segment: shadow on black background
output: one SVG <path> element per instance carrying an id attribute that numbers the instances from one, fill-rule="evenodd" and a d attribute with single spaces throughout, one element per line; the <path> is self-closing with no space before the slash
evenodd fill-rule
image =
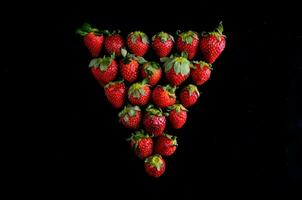
<path id="1" fill-rule="evenodd" d="M 134 11 L 127 14 L 106 9 L 101 12 L 79 12 L 70 10 L 66 13 L 62 10 L 46 20 L 45 37 L 48 49 L 42 52 L 36 51 L 38 55 L 43 54 L 41 66 L 30 71 L 30 81 L 18 86 L 20 91 L 26 91 L 24 97 L 29 103 L 25 109 L 35 115 L 30 124 L 39 124 L 30 130 L 35 134 L 26 137 L 34 140 L 38 148 L 34 149 L 35 154 L 26 155 L 36 160 L 43 160 L 33 168 L 38 172 L 38 185 L 45 194 L 54 195 L 61 193 L 65 196 L 102 196 L 106 194 L 113 196 L 122 194 L 128 197 L 139 195 L 177 197 L 191 198 L 196 195 L 201 197 L 238 194 L 242 192 L 248 194 L 262 192 L 277 193 L 286 191 L 287 186 L 296 187 L 301 179 L 301 105 L 301 96 L 297 96 L 301 66 L 299 58 L 301 39 L 301 31 L 287 31 L 291 24 L 284 24 L 271 14 L 260 14 L 256 16 L 242 13 L 225 15 L 211 12 L 206 7 L 204 12 L 188 12 L 182 15 L 176 15 L 171 11 L 165 15 L 149 10 L 145 12 L 154 15 L 149 18 L 142 11 L 139 18 Z M 175 156 L 167 159 L 168 167 L 164 176 L 159 179 L 151 179 L 143 172 L 143 162 L 134 157 L 125 139 L 131 133 L 119 125 L 117 117 L 118 111 L 112 109 L 104 97 L 103 92 L 91 75 L 87 66 L 90 58 L 80 38 L 73 33 L 84 22 L 90 22 L 98 27 L 106 29 L 121 29 L 124 36 L 131 31 L 140 30 L 145 31 L 150 37 L 155 33 L 162 30 L 172 33 L 179 29 L 184 30 L 191 29 L 199 32 L 213 29 L 221 19 L 224 23 L 227 38 L 227 46 L 222 55 L 214 65 L 214 70 L 210 81 L 200 88 L 203 93 L 199 102 L 189 113 L 188 123 L 177 133 L 179 137 L 179 148 Z M 26 79 L 20 75 L 13 74 L 22 81 Z M 38 97 L 30 101 L 30 94 Z M 286 132 L 290 133 L 288 143 Z M 151 51 L 147 57 L 153 58 Z M 6 77 L 9 82 L 12 74 Z M 276 31 L 277 24 L 280 29 Z M 13 93 L 11 88 L 8 93 Z"/>

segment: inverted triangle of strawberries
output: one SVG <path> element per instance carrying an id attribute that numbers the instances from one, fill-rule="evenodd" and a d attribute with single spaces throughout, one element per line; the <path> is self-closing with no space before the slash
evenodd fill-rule
<path id="1" fill-rule="evenodd" d="M 196 32 L 189 31 L 182 34 L 177 33 L 176 40 L 170 35 L 163 32 L 153 36 L 150 42 L 146 33 L 140 32 L 130 33 L 125 41 L 117 31 L 109 35 L 107 31 L 102 32 L 85 23 L 85 29 L 77 30 L 80 35 L 84 36 L 84 43 L 90 52 L 93 59 L 90 61 L 89 66 L 93 75 L 105 92 L 105 95 L 114 108 L 119 109 L 119 122 L 132 131 L 132 136 L 127 140 L 137 157 L 143 160 L 146 173 L 151 176 L 155 177 L 159 177 L 164 174 L 166 167 L 166 157 L 173 155 L 178 147 L 177 144 L 177 138 L 173 133 L 173 129 L 180 129 L 185 125 L 187 117 L 187 109 L 192 106 L 198 101 L 200 94 L 197 87 L 207 82 L 210 77 L 213 63 L 219 56 L 224 49 L 225 45 L 225 37 L 222 33 L 222 24 L 219 25 L 218 32 L 211 32 L 199 36 Z M 139 61 L 143 59 L 138 68 L 139 72 L 135 76 L 136 65 L 130 65 L 129 70 L 129 81 L 125 80 L 121 67 L 125 55 L 128 50 L 132 55 L 128 53 L 127 64 L 131 63 L 131 59 Z M 147 58 L 141 59 L 151 49 L 155 52 L 158 58 L 157 62 Z M 152 74 L 157 68 L 162 69 L 155 79 L 148 79 L 148 75 Z M 161 86 L 166 86 L 167 97 L 161 96 L 160 90 Z M 117 83 L 124 83 L 115 90 L 110 92 L 111 86 Z M 196 56 L 200 50 L 204 61 L 196 61 Z M 177 62 L 171 62 L 171 56 L 174 50 Z M 160 52 L 162 45 L 168 41 L 166 49 Z M 172 99 L 168 106 L 163 105 L 168 101 L 166 98 Z M 183 74 L 180 79 L 175 78 L 175 74 Z M 189 63 L 190 67 L 189 74 L 186 64 Z M 177 90 L 176 97 L 173 93 L 173 90 Z M 219 37 L 220 33 L 223 37 L 223 42 Z M 100 73 L 103 73 L 104 78 L 100 78 Z M 160 58 L 164 53 L 166 58 Z M 112 98 L 107 94 L 113 93 Z M 145 95 L 150 97 L 139 98 Z M 104 45 L 106 52 L 102 49 Z M 173 100 L 174 95 L 177 101 Z M 112 34 L 118 34 L 112 37 Z M 113 38 L 119 38 L 115 41 Z M 119 48 L 114 50 L 115 46 Z M 142 52 L 138 51 L 142 48 Z M 212 55 L 214 51 L 214 59 Z M 108 68 L 112 65 L 112 69 Z M 160 62 L 161 59 L 164 63 Z"/>

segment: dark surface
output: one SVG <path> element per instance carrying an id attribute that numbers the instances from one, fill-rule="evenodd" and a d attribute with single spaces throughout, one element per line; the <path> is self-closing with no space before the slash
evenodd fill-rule
<path id="1" fill-rule="evenodd" d="M 188 199 L 195 195 L 200 196 L 234 195 L 239 192 L 256 193 L 263 191 L 276 194 L 285 191 L 289 179 L 292 187 L 301 180 L 301 149 L 300 145 L 301 133 L 301 108 L 299 104 L 301 97 L 297 95 L 301 67 L 299 60 L 301 33 L 297 30 L 287 31 L 275 31 L 278 19 L 271 14 L 259 15 L 253 18 L 248 14 L 236 16 L 202 12 L 202 14 L 193 12 L 184 16 L 167 15 L 166 20 L 160 21 L 160 16 L 137 18 L 134 13 L 126 16 L 122 13 L 111 15 L 107 12 L 92 12 L 80 13 L 73 11 L 67 14 L 63 12 L 47 19 L 47 24 L 51 32 L 47 38 L 48 49 L 44 53 L 43 61 L 45 65 L 30 72 L 33 78 L 21 86 L 25 95 L 18 93 L 31 103 L 25 108 L 35 116 L 34 124 L 40 124 L 31 129 L 35 134 L 32 139 L 37 142 L 39 147 L 29 157 L 38 153 L 34 160 L 43 160 L 33 168 L 39 171 L 38 184 L 48 194 L 58 194 L 62 191 L 65 197 L 84 195 L 85 196 L 122 195 L 129 197 L 137 195 L 159 196 L 182 196 Z M 90 58 L 80 38 L 74 34 L 75 29 L 87 21 L 100 28 L 119 29 L 125 34 L 135 30 L 145 31 L 149 36 L 162 30 L 172 33 L 178 29 L 183 30 L 191 29 L 199 32 L 213 29 L 221 19 L 224 23 L 227 46 L 220 58 L 216 61 L 210 81 L 199 88 L 203 93 L 197 106 L 190 110 L 187 124 L 179 133 L 179 148 L 174 156 L 167 158 L 167 169 L 165 175 L 159 179 L 150 178 L 143 172 L 143 162 L 134 157 L 125 139 L 131 133 L 118 123 L 117 113 L 105 99 L 102 89 L 93 78 L 87 66 Z M 283 25 L 278 23 L 280 30 L 287 30 L 292 24 Z M 39 97 L 32 101 L 28 100 L 31 93 Z M 287 143 L 287 131 L 289 134 L 289 143 Z"/>

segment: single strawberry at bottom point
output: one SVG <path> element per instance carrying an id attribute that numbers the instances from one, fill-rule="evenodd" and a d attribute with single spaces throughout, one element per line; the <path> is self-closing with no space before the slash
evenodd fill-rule
<path id="1" fill-rule="evenodd" d="M 177 138 L 178 137 L 167 134 L 164 133 L 164 134 L 158 137 L 157 138 L 154 149 L 156 151 L 154 152 L 163 156 L 171 156 L 175 152 L 178 145 L 177 142 Z"/>
<path id="2" fill-rule="evenodd" d="M 126 87 L 123 80 L 122 81 L 118 81 L 110 82 L 109 83 L 105 85 L 104 89 L 107 100 L 111 103 L 114 108 L 121 108 L 124 104 L 126 96 Z"/>
<path id="3" fill-rule="evenodd" d="M 145 169 L 145 172 L 150 176 L 157 178 L 163 175 L 164 173 L 166 168 L 166 164 L 164 159 L 163 159 L 161 155 L 157 154 L 155 154 L 145 159 L 144 165 Z"/>
<path id="4" fill-rule="evenodd" d="M 195 85 L 191 84 L 189 84 L 181 90 L 179 98 L 182 105 L 187 108 L 195 104 L 197 101 L 200 95 L 200 94 L 197 87 Z"/>
<path id="5" fill-rule="evenodd" d="M 122 123 L 126 128 L 133 129 L 138 129 L 140 125 L 141 119 L 141 109 L 137 106 L 127 105 L 129 106 L 125 106 L 123 110 L 118 114 L 120 123 Z"/>
<path id="6" fill-rule="evenodd" d="M 185 123 L 187 119 L 187 109 L 180 104 L 175 104 L 172 106 L 168 107 L 169 112 L 169 116 L 168 117 L 169 121 L 173 128 L 178 129 L 180 129 Z"/>
<path id="7" fill-rule="evenodd" d="M 153 148 L 153 141 L 151 137 L 142 130 L 138 131 L 135 131 L 135 133 L 132 133 L 132 136 L 126 140 L 130 141 L 130 144 L 133 149 L 135 153 L 139 158 L 143 159 L 150 156 L 152 154 Z"/>
<path id="8" fill-rule="evenodd" d="M 131 103 L 131 104 L 135 105 L 139 105 L 141 106 L 146 105 L 149 101 L 151 93 L 151 91 L 148 85 L 146 84 L 147 80 L 144 80 L 140 83 L 135 83 L 131 85 L 128 91 L 128 98 Z"/>

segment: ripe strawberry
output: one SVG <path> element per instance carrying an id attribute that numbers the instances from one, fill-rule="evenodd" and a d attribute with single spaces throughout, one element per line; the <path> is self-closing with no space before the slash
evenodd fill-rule
<path id="1" fill-rule="evenodd" d="M 154 147 L 155 153 L 159 154 L 163 156 L 171 156 L 176 150 L 178 144 L 177 143 L 177 137 L 175 136 L 170 135 L 166 134 L 164 134 L 158 137 Z"/>
<path id="2" fill-rule="evenodd" d="M 200 41 L 200 49 L 203 55 L 205 61 L 211 64 L 215 62 L 216 58 L 217 59 L 224 49 L 226 44 L 226 39 L 225 41 L 226 36 L 222 34 L 223 30 L 223 26 L 221 21 L 219 25 L 214 31 L 210 32 L 206 33 L 207 32 L 202 33 L 202 37 Z"/>
<path id="3" fill-rule="evenodd" d="M 148 85 L 146 84 L 146 80 L 145 80 L 140 83 L 135 83 L 131 85 L 128 91 L 128 98 L 131 103 L 131 104 L 136 105 L 142 106 L 146 105 L 149 101 L 151 93 L 151 91 Z"/>
<path id="4" fill-rule="evenodd" d="M 122 49 L 121 52 L 123 58 L 120 62 L 120 68 L 121 74 L 123 78 L 124 79 L 130 83 L 134 82 L 138 77 L 139 73 L 139 64 L 143 64 L 147 62 L 144 58 L 140 57 L 135 57 L 134 55 L 130 54 L 124 49 Z"/>
<path id="5" fill-rule="evenodd" d="M 150 86 L 155 86 L 158 82 L 160 79 L 162 75 L 162 70 L 158 63 L 154 62 L 148 62 L 144 64 L 141 71 L 141 75 L 143 79 L 147 79 Z"/>
<path id="6" fill-rule="evenodd" d="M 174 41 L 174 40 L 173 36 L 169 35 L 169 34 L 164 32 L 160 32 L 152 37 L 152 47 L 157 55 L 161 58 L 162 57 L 167 57 L 170 53 L 173 47 Z"/>
<path id="7" fill-rule="evenodd" d="M 157 85 L 153 91 L 152 94 L 152 99 L 155 105 L 161 108 L 166 108 L 164 107 L 172 106 L 176 101 L 176 97 L 175 93 L 176 87 L 171 87 L 170 85 L 164 86 Z"/>
<path id="8" fill-rule="evenodd" d="M 176 44 L 177 50 L 180 52 L 185 52 L 188 54 L 188 58 L 189 60 L 193 59 L 197 52 L 198 48 L 199 38 L 197 33 L 192 31 L 188 31 L 186 32 L 185 32 L 178 34 L 178 36 Z"/>
<path id="9" fill-rule="evenodd" d="M 113 31 L 112 33 L 107 36 L 104 43 L 106 51 L 110 54 L 116 53 L 115 54 L 115 55 L 120 56 L 121 54 L 121 50 L 124 46 L 125 43 L 123 38 L 119 33 L 119 31 Z"/>
<path id="10" fill-rule="evenodd" d="M 184 57 L 174 57 L 170 58 L 165 58 L 161 59 L 161 61 L 165 61 L 164 65 L 165 71 L 165 75 L 166 79 L 170 82 L 171 85 L 177 86 L 181 84 L 189 77 L 190 71 L 190 66 L 192 66 L 192 65 L 189 60 Z"/>
<path id="11" fill-rule="evenodd" d="M 82 27 L 76 30 L 76 33 L 82 36 L 84 36 L 84 43 L 85 45 L 88 49 L 92 56 L 93 57 L 98 57 L 102 48 L 104 40 L 103 32 L 98 30 L 97 28 L 92 28 L 90 24 L 86 23 L 84 23 Z"/>
<path id="12" fill-rule="evenodd" d="M 154 135 L 154 136 L 158 136 L 162 134 L 165 128 L 166 124 L 166 119 L 161 109 L 159 108 L 160 109 L 155 108 L 151 103 L 146 109 L 145 116 L 144 114 L 143 124 L 147 133 Z"/>
<path id="13" fill-rule="evenodd" d="M 135 54 L 137 56 L 144 56 L 147 51 L 149 47 L 149 41 L 148 36 L 144 33 L 139 31 L 135 31 L 135 32 L 130 33 L 127 38 L 127 44 L 129 48 L 131 53 Z"/>
<path id="14" fill-rule="evenodd" d="M 166 164 L 164 160 L 160 155 L 156 154 L 145 159 L 144 168 L 145 166 L 145 171 L 149 176 L 156 177 L 156 178 L 161 176 L 165 172 L 166 166 Z"/>
<path id="15" fill-rule="evenodd" d="M 131 149 L 132 147 L 134 151 L 137 156 L 141 159 L 151 156 L 151 155 L 153 151 L 153 141 L 151 137 L 147 134 L 145 134 L 143 130 L 139 131 L 135 131 L 135 133 L 132 133 L 132 136 L 126 140 L 130 141 Z"/>
<path id="16" fill-rule="evenodd" d="M 180 101 L 183 106 L 187 108 L 195 104 L 197 101 L 200 95 L 200 94 L 197 87 L 195 85 L 191 84 L 188 85 L 180 91 Z"/>
<path id="17" fill-rule="evenodd" d="M 107 100 L 111 103 L 114 108 L 119 108 L 123 106 L 125 101 L 126 93 L 126 88 L 124 83 L 123 80 L 122 81 L 118 81 L 110 82 L 107 84 L 106 84 L 104 88 L 106 97 L 107 97 Z"/>
<path id="18" fill-rule="evenodd" d="M 172 127 L 176 129 L 180 129 L 185 123 L 187 118 L 187 109 L 180 104 L 175 104 L 172 106 L 168 107 L 169 112 L 170 110 L 168 118 L 170 123 L 171 123 Z"/>
<path id="19" fill-rule="evenodd" d="M 122 123 L 126 128 L 133 129 L 138 129 L 140 125 L 141 117 L 141 110 L 138 106 L 134 106 L 128 105 L 129 106 L 125 106 L 123 110 L 118 114 L 120 123 Z"/>
<path id="20" fill-rule="evenodd" d="M 206 62 L 201 61 L 199 62 L 193 62 L 194 67 L 193 65 L 192 69 L 193 68 L 191 71 L 191 76 L 196 85 L 201 85 L 205 83 L 210 77 L 212 68 L 211 69 L 211 64 L 206 63 Z"/>
<path id="21" fill-rule="evenodd" d="M 113 80 L 114 80 L 117 74 L 118 70 L 118 65 L 116 61 L 114 59 L 114 55 L 111 55 L 111 57 L 105 56 L 102 58 L 95 58 L 90 61 L 89 66 L 90 68 L 91 66 L 92 73 L 101 86 L 103 86 Z"/>

